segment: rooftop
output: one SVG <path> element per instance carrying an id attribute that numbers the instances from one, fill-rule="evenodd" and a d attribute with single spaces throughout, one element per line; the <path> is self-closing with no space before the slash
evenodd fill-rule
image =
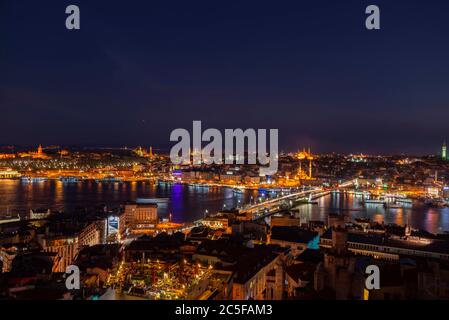
<path id="1" fill-rule="evenodd" d="M 274 226 L 271 230 L 271 240 L 278 240 L 299 243 L 308 243 L 313 240 L 318 236 L 317 232 L 302 228 L 294 226 Z"/>
<path id="2" fill-rule="evenodd" d="M 429 239 L 425 242 L 407 239 L 393 238 L 386 234 L 385 234 L 354 232 L 349 231 L 347 240 L 348 242 L 365 244 L 399 248 L 419 251 L 445 254 L 449 254 L 449 241 L 445 240 L 433 239 Z M 323 239 L 332 240 L 332 230 L 328 229 L 321 237 Z"/>

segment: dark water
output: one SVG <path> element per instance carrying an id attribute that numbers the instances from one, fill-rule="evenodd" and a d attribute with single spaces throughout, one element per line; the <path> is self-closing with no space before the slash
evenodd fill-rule
<path id="1" fill-rule="evenodd" d="M 328 213 L 337 213 L 346 214 L 353 218 L 367 218 L 380 223 L 393 223 L 401 225 L 409 224 L 415 228 L 426 230 L 433 233 L 441 233 L 445 231 L 449 231 L 449 208 L 430 208 L 418 202 L 403 208 L 391 208 L 385 209 L 382 205 L 368 204 L 364 206 L 360 203 L 361 198 L 350 195 L 338 194 L 334 194 L 318 199 L 318 205 L 303 205 L 294 213 L 303 220 L 319 220 L 326 221 Z"/>
<path id="2" fill-rule="evenodd" d="M 159 185 L 146 182 L 114 183 L 97 183 L 93 181 L 74 183 L 63 183 L 59 181 L 49 181 L 33 183 L 24 183 L 19 180 L 0 180 L 0 215 L 5 215 L 7 211 L 11 213 L 20 212 L 24 213 L 33 208 L 48 208 L 55 210 L 70 212 L 78 207 L 94 208 L 104 204 L 113 208 L 139 197 L 149 197 L 170 198 L 169 204 L 158 209 L 160 215 L 166 218 L 170 212 L 175 222 L 190 222 L 203 217 L 206 210 L 213 214 L 224 207 L 229 208 L 246 203 L 261 196 L 257 191 L 248 191 L 243 194 L 238 194 L 229 188 L 212 187 L 204 188 L 182 185 Z M 381 206 L 374 205 L 363 207 L 360 203 L 361 198 L 335 194 L 318 199 L 318 205 L 302 205 L 296 213 L 303 221 L 312 220 L 326 220 L 328 213 L 345 213 L 354 218 L 369 218 L 375 221 L 389 223 L 405 224 L 410 223 L 413 227 L 423 229 L 435 233 L 449 231 L 449 208 L 435 209 L 415 203 L 413 207 L 397 209 L 385 209 Z"/>
<path id="3" fill-rule="evenodd" d="M 159 216 L 166 217 L 171 213 L 174 221 L 181 222 L 190 222 L 202 218 L 205 214 L 206 210 L 210 213 L 214 213 L 224 208 L 231 208 L 239 205 L 239 201 L 250 201 L 250 194 L 236 196 L 232 189 L 216 187 L 203 188 L 184 185 L 159 185 L 146 182 L 100 183 L 89 181 L 74 183 L 65 183 L 53 180 L 31 183 L 26 183 L 19 180 L 0 180 L 0 215 L 5 215 L 8 210 L 10 214 L 27 212 L 31 209 L 42 208 L 68 212 L 73 211 L 80 207 L 91 209 L 104 205 L 113 208 L 130 201 L 134 201 L 138 198 L 170 198 L 168 205 L 161 205 L 158 209 Z"/>

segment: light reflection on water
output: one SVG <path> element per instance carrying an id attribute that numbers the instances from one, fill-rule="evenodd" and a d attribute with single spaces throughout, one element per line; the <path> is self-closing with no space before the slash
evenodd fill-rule
<path id="1" fill-rule="evenodd" d="M 27 212 L 31 209 L 44 208 L 49 208 L 53 210 L 70 212 L 80 207 L 91 209 L 104 205 L 113 208 L 130 201 L 135 201 L 138 197 L 159 198 L 170 198 L 169 205 L 162 205 L 157 209 L 162 217 L 167 217 L 170 212 L 173 216 L 173 220 L 181 222 L 193 221 L 203 217 L 206 211 L 213 213 L 224 208 L 232 208 L 246 201 L 250 202 L 250 193 L 239 195 L 229 188 L 220 188 L 216 187 L 204 188 L 182 185 L 159 185 L 146 182 L 98 183 L 91 181 L 72 183 L 65 183 L 55 180 L 32 183 L 24 183 L 19 180 L 0 180 L 0 215 L 6 215 L 8 209 L 10 214 Z"/>
<path id="2" fill-rule="evenodd" d="M 0 215 L 4 215 L 9 207 L 10 213 L 20 212 L 24 213 L 33 208 L 49 208 L 56 210 L 69 212 L 79 207 L 94 208 L 105 204 L 113 208 L 130 201 L 134 201 L 139 197 L 149 197 L 170 198 L 169 204 L 158 209 L 160 215 L 166 218 L 170 212 L 176 222 L 190 222 L 203 217 L 206 210 L 210 213 L 214 213 L 224 208 L 228 209 L 255 200 L 262 195 L 255 191 L 247 191 L 242 194 L 236 193 L 230 188 L 209 187 L 205 188 L 183 185 L 159 185 L 146 182 L 112 183 L 97 183 L 93 181 L 89 181 L 74 183 L 65 183 L 58 181 L 49 181 L 27 184 L 17 180 L 0 180 Z M 336 213 L 347 214 L 353 218 L 369 218 L 374 221 L 388 223 L 405 224 L 410 223 L 413 227 L 423 229 L 435 233 L 449 231 L 449 208 L 429 208 L 416 203 L 413 208 L 386 209 L 380 205 L 368 205 L 364 206 L 360 203 L 361 199 L 351 195 L 337 194 L 320 198 L 317 205 L 302 205 L 295 213 L 304 222 L 310 220 L 326 221 L 328 213 Z M 265 194 L 268 198 L 271 194 Z"/>
<path id="3" fill-rule="evenodd" d="M 410 224 L 412 227 L 426 230 L 433 233 L 441 233 L 444 231 L 449 231 L 449 208 L 430 208 L 419 203 L 415 202 L 413 207 L 409 205 L 402 208 L 385 208 L 381 205 L 372 204 L 368 204 L 364 206 L 361 203 L 361 198 L 350 195 L 338 194 L 334 194 L 318 199 L 318 205 L 304 205 L 299 207 L 299 211 L 296 211 L 296 215 L 300 217 L 302 221 L 311 220 L 321 220 L 326 221 L 327 213 L 337 213 L 349 215 L 352 219 L 359 218 L 367 218 L 380 223 L 393 223 L 401 225 Z"/>

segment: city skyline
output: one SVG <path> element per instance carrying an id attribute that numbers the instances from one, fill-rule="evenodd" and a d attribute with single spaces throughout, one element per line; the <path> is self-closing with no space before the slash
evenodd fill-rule
<path id="1" fill-rule="evenodd" d="M 141 148 L 156 151 L 162 155 L 169 156 L 171 145 L 160 146 L 149 143 L 145 144 L 116 145 L 112 144 L 76 144 L 64 145 L 52 144 L 44 145 L 40 143 L 36 145 L 28 144 L 17 145 L 9 144 L 0 145 L 0 154 L 11 154 L 20 153 L 26 151 L 32 151 L 37 149 L 48 150 L 52 151 L 69 149 L 70 150 L 85 151 L 85 152 L 97 150 L 131 150 Z M 345 152 L 340 152 L 336 150 L 315 150 L 310 146 L 305 147 L 301 146 L 287 150 L 282 149 L 278 151 L 281 154 L 293 154 L 299 152 L 304 149 L 308 149 L 313 150 L 313 153 L 322 155 L 329 154 L 354 155 L 358 155 L 362 154 L 368 156 L 398 156 L 421 157 L 433 156 L 443 158 L 441 159 L 449 160 L 447 153 L 446 140 L 442 140 L 441 144 L 434 149 L 434 152 L 421 154 L 417 153 L 397 152 L 398 153 L 378 152 L 370 153 L 356 150 Z"/>
<path id="2" fill-rule="evenodd" d="M 449 45 L 448 0 L 321 0 L 177 1 L 59 0 L 0 0 L 0 289 L 0 306 L 11 303 L 14 315 L 39 308 L 18 308 L 17 301 L 72 300 L 77 311 L 88 301 L 117 301 L 105 309 L 113 310 L 118 301 L 138 300 L 168 318 L 281 317 L 281 311 L 291 316 L 314 300 L 327 307 L 332 300 L 389 301 L 449 300 L 449 107 Z M 124 319 L 137 310 L 119 307 Z M 65 315 L 56 311 L 52 303 L 45 314 Z"/>
<path id="3" fill-rule="evenodd" d="M 2 115 L 8 120 L 2 124 L 0 144 L 36 145 L 41 144 L 116 146 L 152 144 L 168 150 L 170 130 L 188 127 L 192 120 L 202 120 L 205 126 L 217 128 L 279 128 L 280 150 L 292 151 L 302 146 L 310 146 L 319 152 L 398 154 L 435 154 L 447 136 L 447 79 L 449 46 L 446 40 L 448 29 L 445 14 L 449 4 L 437 1 L 434 6 L 422 6 L 420 1 L 376 1 L 382 11 L 382 29 L 372 32 L 364 28 L 366 1 L 349 1 L 342 3 L 321 0 L 313 3 L 285 2 L 274 7 L 268 2 L 213 5 L 205 2 L 165 4 L 161 2 L 137 2 L 129 6 L 113 1 L 95 3 L 80 1 L 82 28 L 73 32 L 64 29 L 66 0 L 56 6 L 47 1 L 34 3 L 3 1 L 0 17 L 4 49 L 1 54 L 0 98 Z"/>

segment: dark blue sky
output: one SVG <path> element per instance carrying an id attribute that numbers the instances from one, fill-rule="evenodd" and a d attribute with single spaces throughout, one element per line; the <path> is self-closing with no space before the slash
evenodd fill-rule
<path id="1" fill-rule="evenodd" d="M 177 127 L 191 128 L 192 120 L 203 120 L 203 126 L 221 128 L 279 128 L 281 148 L 287 150 L 310 145 L 317 151 L 403 153 L 436 153 L 443 139 L 449 137 L 449 2 L 444 0 L 392 0 L 226 1 L 192 1 L 32 0 L 0 0 L 0 144 L 36 144 L 141 145 L 170 146 L 169 135 Z M 81 8 L 81 31 L 65 30 L 65 6 L 76 3 Z M 365 30 L 365 7 L 376 3 L 381 9 L 381 31 Z"/>

